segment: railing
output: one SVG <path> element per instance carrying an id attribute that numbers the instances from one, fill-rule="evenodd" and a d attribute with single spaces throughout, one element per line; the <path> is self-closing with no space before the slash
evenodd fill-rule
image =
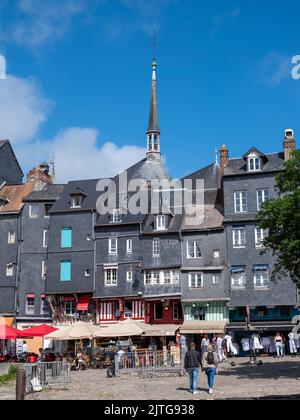
<path id="1" fill-rule="evenodd" d="M 123 376 L 129 376 L 139 378 L 174 376 L 183 376 L 185 372 L 182 356 L 179 350 L 171 351 L 158 351 L 148 350 L 150 351 L 120 354 L 120 353 L 115 356 L 115 362 L 114 366 L 115 370 L 115 377 L 119 378 Z"/>
<path id="2" fill-rule="evenodd" d="M 50 389 L 57 388 L 68 389 L 71 382 L 70 367 L 70 363 L 60 362 L 50 362 L 52 363 L 47 363 L 25 364 L 24 367 L 26 379 L 25 380 L 25 393 L 28 394 L 32 392 L 39 392 L 46 388 Z"/>

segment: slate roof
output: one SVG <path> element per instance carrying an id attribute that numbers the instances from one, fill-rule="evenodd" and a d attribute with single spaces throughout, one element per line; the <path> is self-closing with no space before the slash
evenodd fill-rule
<path id="1" fill-rule="evenodd" d="M 8 142 L 8 140 L 0 140 L 0 149 L 3 145 L 4 147 L 4 144 Z"/>
<path id="2" fill-rule="evenodd" d="M 284 153 L 275 153 L 273 154 L 269 154 L 265 155 L 265 159 L 264 159 L 262 171 L 259 171 L 259 173 L 263 173 L 278 172 L 283 170 L 284 164 Z M 226 167 L 224 170 L 224 176 L 247 175 L 254 174 L 258 172 L 247 172 L 247 161 L 243 158 L 238 158 L 236 159 L 229 159 Z"/>
<path id="3" fill-rule="evenodd" d="M 205 205 L 204 208 L 204 217 L 200 224 L 200 222 L 196 226 L 189 224 L 187 224 L 187 217 L 186 215 L 183 219 L 182 227 L 182 231 L 201 231 L 206 230 L 219 229 L 223 227 L 223 223 L 224 217 L 219 210 L 212 205 Z"/>
<path id="4" fill-rule="evenodd" d="M 24 202 L 45 201 L 54 201 L 60 197 L 65 188 L 65 185 L 59 184 L 48 184 L 41 190 L 37 191 L 33 191 L 27 196 L 23 199 Z"/>
<path id="5" fill-rule="evenodd" d="M 9 140 L 0 140 L 0 149 L 6 144 L 8 144 L 10 148 L 16 163 L 17 163 L 18 166 L 20 171 L 21 175 L 24 176 L 24 174 L 20 165 L 17 159 L 13 149 Z M 1 181 L 1 179 L 0 179 L 0 183 L 3 182 L 4 180 Z"/>

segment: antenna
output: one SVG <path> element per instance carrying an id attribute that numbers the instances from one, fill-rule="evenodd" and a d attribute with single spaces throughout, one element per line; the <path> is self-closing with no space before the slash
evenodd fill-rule
<path id="1" fill-rule="evenodd" d="M 52 161 L 50 163 L 52 167 L 51 176 L 53 185 L 54 184 L 56 183 L 55 163 L 55 154 L 53 151 Z"/>
<path id="2" fill-rule="evenodd" d="M 153 29 L 153 61 L 156 61 L 156 55 L 157 39 L 157 29 L 156 24 L 154 24 Z"/>

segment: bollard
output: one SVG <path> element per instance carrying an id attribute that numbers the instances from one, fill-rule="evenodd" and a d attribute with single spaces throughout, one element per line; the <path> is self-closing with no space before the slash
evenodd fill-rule
<path id="1" fill-rule="evenodd" d="M 16 399 L 17 401 L 21 401 L 25 400 L 25 370 L 21 368 L 19 368 L 17 373 L 16 384 Z"/>

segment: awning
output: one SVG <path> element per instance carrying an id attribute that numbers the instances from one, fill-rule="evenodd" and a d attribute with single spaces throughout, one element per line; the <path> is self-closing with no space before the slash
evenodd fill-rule
<path id="1" fill-rule="evenodd" d="M 227 321 L 212 322 L 206 321 L 192 321 L 188 322 L 184 322 L 184 323 L 180 329 L 180 333 L 183 334 L 224 334 L 226 327 L 228 323 Z"/>
<path id="2" fill-rule="evenodd" d="M 27 294 L 27 298 L 31 299 L 35 299 L 35 294 Z"/>
<path id="3" fill-rule="evenodd" d="M 46 298 L 46 294 L 41 294 L 41 299 L 45 299 Z"/>
<path id="4" fill-rule="evenodd" d="M 246 266 L 232 266 L 230 270 L 231 272 L 231 273 L 235 274 L 236 273 L 240 273 L 245 272 L 245 270 Z"/>
<path id="5" fill-rule="evenodd" d="M 90 300 L 90 296 L 88 295 L 84 295 L 79 297 L 79 300 L 77 305 L 76 308 L 77 311 L 88 311 L 89 304 Z"/>
<path id="6" fill-rule="evenodd" d="M 282 322 L 278 321 L 280 322 L 251 322 L 250 325 L 250 331 L 255 332 L 255 331 L 264 332 L 262 331 L 271 332 L 284 331 L 288 331 L 290 332 L 295 326 L 296 325 L 291 322 Z M 227 329 L 233 331 L 248 331 L 248 328 L 247 328 L 245 323 L 232 323 L 228 324 Z"/>
<path id="7" fill-rule="evenodd" d="M 168 325 L 153 325 L 143 324 L 144 332 L 143 336 L 150 337 L 167 337 L 167 336 L 171 337 L 175 336 L 177 331 L 178 331 L 181 326 L 172 324 Z"/>
<path id="8" fill-rule="evenodd" d="M 42 337 L 58 330 L 58 329 L 48 325 L 44 324 L 38 326 L 30 328 L 20 331 L 19 335 L 22 337 L 26 338 L 31 337 Z"/>
<path id="9" fill-rule="evenodd" d="M 255 271 L 268 270 L 269 266 L 270 265 L 254 265 L 253 270 Z"/>

